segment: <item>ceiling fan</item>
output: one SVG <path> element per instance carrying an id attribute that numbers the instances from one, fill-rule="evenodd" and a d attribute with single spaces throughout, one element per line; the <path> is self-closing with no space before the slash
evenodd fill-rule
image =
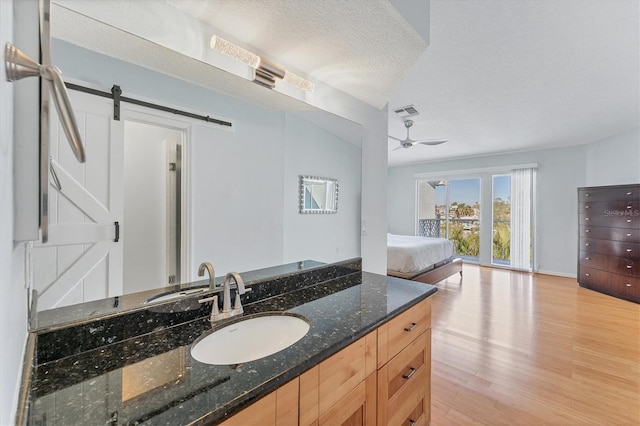
<path id="1" fill-rule="evenodd" d="M 413 124 L 413 120 L 405 120 L 404 125 L 407 130 L 407 134 L 405 140 L 389 135 L 387 136 L 390 138 L 396 140 L 400 142 L 400 146 L 399 146 L 392 150 L 393 151 L 403 148 L 409 148 L 417 144 L 432 145 L 438 145 L 444 143 L 448 141 L 448 139 L 435 139 L 419 140 L 415 140 L 411 139 L 409 135 L 409 131 Z"/>

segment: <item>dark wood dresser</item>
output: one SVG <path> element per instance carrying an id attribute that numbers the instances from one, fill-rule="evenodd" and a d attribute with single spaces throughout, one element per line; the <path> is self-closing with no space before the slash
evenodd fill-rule
<path id="1" fill-rule="evenodd" d="M 640 303 L 640 184 L 628 185 L 578 188 L 578 214 L 579 226 L 578 281 L 581 286 L 620 298 Z"/>

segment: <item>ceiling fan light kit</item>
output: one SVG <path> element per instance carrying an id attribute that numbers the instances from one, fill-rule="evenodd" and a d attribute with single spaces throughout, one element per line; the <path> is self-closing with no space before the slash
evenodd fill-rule
<path id="1" fill-rule="evenodd" d="M 404 148 L 410 148 L 415 145 L 419 144 L 432 146 L 439 145 L 448 141 L 448 139 L 437 139 L 415 140 L 411 139 L 409 133 L 410 129 L 414 124 L 413 120 L 404 120 L 404 125 L 407 130 L 407 134 L 405 139 L 401 139 L 390 135 L 387 136 L 390 138 L 399 141 L 401 145 L 391 150 L 394 151 Z"/>

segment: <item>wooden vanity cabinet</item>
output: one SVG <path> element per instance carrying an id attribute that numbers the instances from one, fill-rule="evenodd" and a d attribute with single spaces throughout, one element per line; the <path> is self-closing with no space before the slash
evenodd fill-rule
<path id="1" fill-rule="evenodd" d="M 375 330 L 337 353 L 301 375 L 300 380 L 300 426 L 319 425 L 340 425 L 344 424 L 355 425 L 369 425 L 375 423 L 376 413 L 375 407 L 376 401 L 376 370 L 377 334 Z"/>
<path id="2" fill-rule="evenodd" d="M 222 423 L 223 426 L 274 425 L 325 426 L 350 425 L 428 425 L 430 420 L 431 334 L 431 299 L 426 299 L 330 357 L 283 386 Z"/>
<path id="3" fill-rule="evenodd" d="M 298 424 L 299 378 L 296 378 L 275 391 L 262 398 L 220 424 L 222 426 L 294 426 Z"/>

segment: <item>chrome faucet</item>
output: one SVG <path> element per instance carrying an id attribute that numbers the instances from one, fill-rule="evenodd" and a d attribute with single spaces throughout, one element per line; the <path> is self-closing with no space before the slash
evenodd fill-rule
<path id="1" fill-rule="evenodd" d="M 214 279 L 215 281 L 215 272 L 213 267 L 211 263 L 207 262 L 203 262 L 199 267 L 198 272 L 198 276 L 202 277 L 203 275 L 204 277 L 205 270 L 208 271 L 209 279 L 209 289 L 212 290 L 215 288 Z"/>
<path id="2" fill-rule="evenodd" d="M 212 309 L 210 319 L 211 322 L 241 314 L 243 313 L 243 308 L 241 304 L 240 295 L 253 291 L 251 288 L 245 288 L 244 282 L 240 275 L 236 272 L 231 272 L 226 274 L 223 285 L 223 308 L 221 312 L 219 311 L 218 304 L 218 294 L 205 298 L 199 300 L 199 303 L 212 302 Z M 237 290 L 234 308 L 231 310 L 231 282 L 232 278 L 236 282 Z M 200 270 L 204 273 L 203 268 L 209 263 L 207 263 L 200 266 Z"/>
<path id="3" fill-rule="evenodd" d="M 252 290 L 249 288 L 245 288 L 244 282 L 240 275 L 236 272 L 231 272 L 226 274 L 223 285 L 223 308 L 221 314 L 221 318 L 226 318 L 243 313 L 243 309 L 241 304 L 240 295 L 244 294 Z M 231 301 L 230 288 L 232 278 L 236 283 L 237 289 L 234 307 L 235 308 L 231 309 Z"/>

